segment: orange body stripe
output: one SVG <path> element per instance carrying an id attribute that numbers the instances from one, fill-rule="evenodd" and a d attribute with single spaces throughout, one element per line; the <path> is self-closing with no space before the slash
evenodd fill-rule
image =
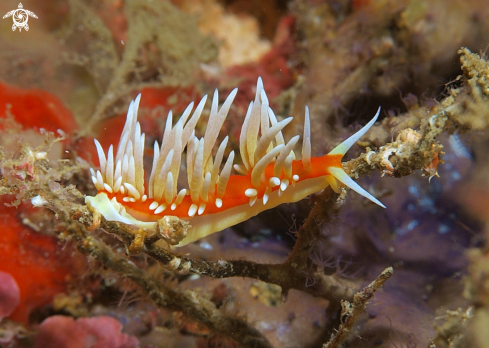
<path id="1" fill-rule="evenodd" d="M 244 191 L 248 188 L 253 187 L 251 181 L 251 174 L 243 176 L 241 175 L 231 175 L 224 195 L 222 198 L 223 204 L 221 208 L 214 206 L 216 195 L 209 195 L 208 205 L 202 215 L 207 215 L 219 213 L 227 209 L 243 205 L 248 205 L 250 198 L 244 195 Z M 123 202 L 129 214 L 142 221 L 151 222 L 156 222 L 163 216 L 169 215 L 176 216 L 181 219 L 189 219 L 188 212 L 193 202 L 188 194 L 179 205 L 172 211 L 170 206 L 158 214 L 154 214 L 154 210 L 150 210 L 149 206 L 155 201 L 149 198 L 145 203 L 140 200 L 133 202 Z M 341 168 L 341 155 L 323 155 L 325 156 L 311 158 L 311 167 L 309 171 L 306 171 L 301 160 L 296 160 L 292 162 L 292 174 L 300 176 L 298 182 L 308 179 L 315 178 L 322 176 L 330 175 L 328 168 L 333 167 Z M 262 186 L 257 189 L 258 193 L 257 198 L 262 199 L 268 186 L 268 181 L 273 175 L 274 163 L 270 163 L 265 170 L 265 180 L 262 181 Z M 109 193 L 106 191 L 99 191 L 106 193 L 111 200 L 114 196 L 120 203 L 125 195 L 119 193 Z M 278 190 L 279 186 L 272 189 L 272 192 Z M 280 179 L 285 177 L 282 172 Z M 201 203 L 207 203 L 202 201 Z"/>

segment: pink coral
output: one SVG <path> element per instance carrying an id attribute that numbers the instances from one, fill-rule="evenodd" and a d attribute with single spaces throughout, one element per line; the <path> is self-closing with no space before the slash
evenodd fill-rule
<path id="1" fill-rule="evenodd" d="M 8 273 L 0 271 L 0 321 L 5 317 L 9 316 L 20 303 L 20 290 L 18 285 L 14 278 Z"/>
<path id="2" fill-rule="evenodd" d="M 89 318 L 81 318 L 76 320 L 71 317 L 56 315 L 48 318 L 42 322 L 39 328 L 39 333 L 36 338 L 35 348 L 47 347 L 54 348 L 128 348 L 139 347 L 139 340 L 133 336 L 121 333 L 122 326 L 120 322 L 113 318 L 108 316 L 100 316 Z"/>

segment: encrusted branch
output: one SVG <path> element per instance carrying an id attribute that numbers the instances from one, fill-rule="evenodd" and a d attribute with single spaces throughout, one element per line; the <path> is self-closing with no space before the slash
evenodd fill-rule
<path id="1" fill-rule="evenodd" d="M 343 163 L 344 168 L 351 177 L 356 178 L 368 174 L 373 171 L 378 170 L 384 175 L 399 177 L 408 175 L 417 170 L 423 170 L 425 174 L 431 177 L 437 174 L 437 165 L 443 162 L 441 158 L 443 146 L 435 139 L 443 132 L 466 131 L 470 129 L 483 130 L 489 126 L 489 104 L 487 100 L 489 93 L 489 79 L 486 78 L 489 67 L 488 61 L 476 54 L 472 53 L 466 48 L 462 48 L 459 52 L 465 84 L 458 88 L 449 89 L 449 95 L 434 107 L 417 107 L 411 110 L 407 114 L 396 117 L 396 128 L 399 132 L 395 141 L 385 144 L 374 151 L 367 147 L 367 152 L 355 159 Z M 388 125 L 393 121 L 387 117 L 378 128 L 377 138 L 390 136 Z M 413 127 L 419 125 L 419 131 L 407 127 Z M 371 134 L 376 134 L 376 129 L 372 129 Z"/>
<path id="2" fill-rule="evenodd" d="M 84 229 L 78 224 L 73 223 L 68 226 L 67 231 L 76 238 L 78 250 L 90 255 L 98 260 L 106 267 L 133 281 L 140 286 L 154 303 L 159 307 L 182 312 L 187 315 L 189 319 L 195 320 L 205 325 L 213 332 L 232 339 L 244 347 L 256 347 L 267 348 L 272 347 L 267 339 L 257 330 L 243 320 L 225 315 L 217 309 L 214 303 L 199 296 L 194 291 L 177 291 L 169 288 L 163 283 L 136 266 L 126 258 L 116 253 L 99 239 L 88 235 Z"/>
<path id="3" fill-rule="evenodd" d="M 213 332 L 234 340 L 244 347 L 269 348 L 271 346 L 267 339 L 257 330 L 243 320 L 226 315 L 217 309 L 214 303 L 197 295 L 192 291 L 179 291 L 171 289 L 162 282 L 138 267 L 127 258 L 115 252 L 103 242 L 89 233 L 77 220 L 87 222 L 91 219 L 82 206 L 73 205 L 68 211 L 55 203 L 57 198 L 52 192 L 51 197 L 43 196 L 46 200 L 45 207 L 55 212 L 62 223 L 60 238 L 74 239 L 78 250 L 100 261 L 102 265 L 130 279 L 140 286 L 152 301 L 159 307 L 175 311 L 180 311 L 187 315 L 189 319 L 195 320 L 205 325 Z"/>
<path id="4" fill-rule="evenodd" d="M 393 274 L 393 267 L 388 267 L 372 282 L 365 288 L 355 294 L 351 303 L 345 300 L 341 301 L 342 308 L 341 317 L 341 323 L 337 330 L 326 344 L 323 345 L 323 348 L 339 348 L 351 332 L 352 328 L 359 316 L 365 309 L 367 302 L 373 298 L 375 291 L 381 287 Z"/>
<path id="5" fill-rule="evenodd" d="M 386 175 L 398 177 L 406 176 L 417 170 L 424 170 L 430 177 L 437 174 L 436 172 L 438 164 L 441 163 L 440 157 L 443 146 L 435 139 L 444 129 L 448 118 L 447 114 L 450 110 L 444 109 L 440 112 L 422 119 L 421 123 L 420 130 L 416 131 L 408 128 L 401 131 L 394 142 L 388 143 L 381 147 L 376 151 L 367 148 L 367 152 L 355 159 L 343 163 L 345 170 L 353 177 L 358 177 L 369 173 L 374 170 L 380 170 L 382 175 Z"/>
<path id="6" fill-rule="evenodd" d="M 290 289 L 295 289 L 336 301 L 352 298 L 354 291 L 346 281 L 341 281 L 335 276 L 328 276 L 320 272 L 315 272 L 307 263 L 308 257 L 320 234 L 323 223 L 329 220 L 334 212 L 334 206 L 338 196 L 331 189 L 327 189 L 317 197 L 316 203 L 305 223 L 299 230 L 296 244 L 287 261 L 280 264 L 261 264 L 246 260 L 229 260 L 209 261 L 199 260 L 172 252 L 155 244 L 155 239 L 151 237 L 146 239 L 144 243 L 144 251 L 147 255 L 160 262 L 160 264 L 176 272 L 201 274 L 216 278 L 247 277 L 261 280 L 281 286 L 283 294 L 287 294 Z M 134 241 L 138 234 L 137 229 L 117 222 L 110 222 L 103 220 L 100 226 L 108 232 L 115 234 L 128 245 L 134 245 Z"/>

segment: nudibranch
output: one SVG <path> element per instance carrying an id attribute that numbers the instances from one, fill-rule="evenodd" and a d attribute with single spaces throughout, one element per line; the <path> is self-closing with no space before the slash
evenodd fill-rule
<path id="1" fill-rule="evenodd" d="M 217 89 L 214 94 L 207 126 L 203 137 L 199 139 L 195 134 L 196 125 L 203 111 L 207 96 L 203 97 L 193 112 L 194 102 L 190 103 L 173 127 L 172 111 L 168 114 L 161 144 L 155 141 L 153 165 L 149 179 L 146 183 L 143 162 L 145 137 L 137 120 L 137 115 L 141 94 L 130 105 L 116 154 L 111 144 L 106 155 L 99 142 L 95 140 L 101 170 L 91 170 L 92 180 L 99 193 L 94 197 L 86 197 L 86 203 L 109 221 L 117 221 L 151 231 L 156 231 L 158 221 L 164 217 L 173 216 L 189 222 L 188 234 L 175 246 L 182 246 L 251 218 L 261 212 L 284 203 L 295 202 L 330 185 L 337 192 L 339 188 L 337 180 L 380 206 L 385 206 L 351 179 L 342 168 L 341 159 L 353 144 L 376 122 L 380 109 L 369 123 L 326 155 L 319 157 L 311 157 L 310 124 L 309 111 L 306 106 L 301 160 L 297 159 L 293 150 L 299 139 L 298 134 L 285 143 L 281 130 L 293 120 L 291 116 L 279 122 L 270 106 L 260 77 L 257 83 L 255 100 L 250 103 L 240 132 L 239 149 L 242 164 L 234 164 L 235 154 L 232 150 L 224 161 L 228 137 L 221 140 L 214 157 L 213 153 L 219 133 L 237 93 L 237 88 L 233 90 L 219 109 Z M 178 184 L 181 172 L 182 158 L 186 160 L 187 187 L 181 188 Z M 232 174 L 233 168 L 238 174 Z"/>

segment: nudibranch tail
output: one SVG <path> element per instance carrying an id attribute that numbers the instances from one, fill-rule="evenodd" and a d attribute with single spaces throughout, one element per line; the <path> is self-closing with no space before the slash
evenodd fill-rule
<path id="1" fill-rule="evenodd" d="M 86 203 L 110 221 L 117 221 L 155 232 L 159 229 L 159 222 L 172 216 L 188 221 L 190 225 L 180 238 L 169 238 L 182 246 L 248 219 L 263 211 L 285 203 L 295 202 L 330 185 L 334 190 L 339 191 L 337 180 L 384 208 L 379 201 L 354 182 L 342 168 L 341 159 L 348 150 L 375 122 L 380 112 L 364 127 L 325 156 L 311 157 L 311 127 L 308 108 L 306 107 L 301 159 L 297 159 L 294 149 L 300 137 L 296 135 L 286 142 L 281 131 L 292 121 L 292 116 L 279 121 L 270 107 L 261 78 L 258 78 L 255 98 L 249 105 L 241 130 L 239 142 L 239 155 L 242 164 L 234 164 L 235 152 L 231 151 L 226 159 L 227 136 L 219 143 L 218 136 L 238 90 L 233 90 L 219 109 L 218 92 L 214 93 L 206 130 L 202 138 L 196 137 L 196 126 L 202 114 L 207 97 L 203 97 L 193 112 L 194 103 L 190 104 L 174 125 L 172 111 L 168 115 L 161 143 L 154 142 L 154 159 L 149 179 L 146 183 L 143 162 L 145 136 L 137 119 L 140 95 L 130 103 L 125 124 L 117 150 L 111 144 L 106 155 L 100 143 L 95 140 L 101 170 L 91 170 L 92 180 L 99 193 L 94 197 L 86 197 Z M 182 188 L 180 175 L 182 162 L 186 163 L 187 184 Z M 233 167 L 239 175 L 232 174 Z"/>

